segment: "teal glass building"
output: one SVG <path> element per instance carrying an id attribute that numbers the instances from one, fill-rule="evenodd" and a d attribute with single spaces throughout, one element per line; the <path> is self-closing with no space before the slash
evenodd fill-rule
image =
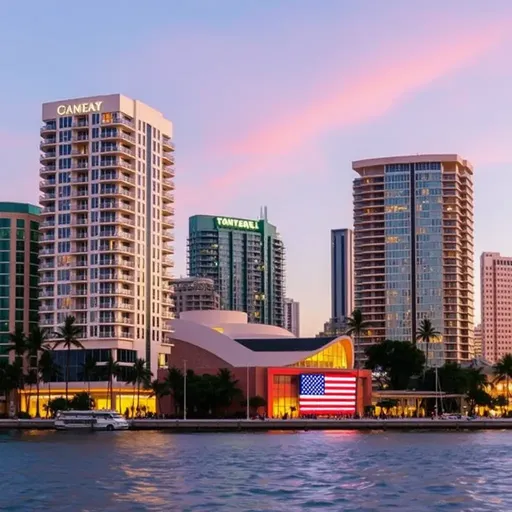
<path id="1" fill-rule="evenodd" d="M 9 336 L 14 330 L 17 325 L 21 326 L 26 334 L 38 323 L 39 299 L 39 280 L 38 273 L 40 208 L 30 204 L 6 202 L 0 202 L 0 358 L 9 357 Z"/>
<path id="2" fill-rule="evenodd" d="M 249 322 L 274 325 L 284 327 L 285 269 L 285 249 L 276 227 L 264 220 L 252 220 L 202 215 L 196 215 L 189 218 L 188 259 L 188 271 L 190 277 L 207 277 L 214 280 L 216 291 L 220 294 L 221 309 L 247 312 Z"/>

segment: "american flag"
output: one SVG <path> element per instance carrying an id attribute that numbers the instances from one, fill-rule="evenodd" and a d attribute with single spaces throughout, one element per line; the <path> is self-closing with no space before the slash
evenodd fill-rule
<path id="1" fill-rule="evenodd" d="M 350 414 L 355 412 L 356 398 L 356 377 L 330 373 L 330 374 L 300 374 L 299 407 L 301 413 L 308 414 Z"/>

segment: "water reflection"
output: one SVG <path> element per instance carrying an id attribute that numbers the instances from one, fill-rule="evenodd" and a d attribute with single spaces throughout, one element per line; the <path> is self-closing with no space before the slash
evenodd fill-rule
<path id="1" fill-rule="evenodd" d="M 61 511 L 232 511 L 265 510 L 290 512 L 315 509 L 328 511 L 401 509 L 410 511 L 435 510 L 493 511 L 512 510 L 512 463 L 506 455 L 512 446 L 512 432 L 450 433 L 391 433 L 319 432 L 236 434 L 202 434 L 178 435 L 156 432 L 86 432 L 80 434 L 65 432 L 0 433 L 0 459 L 8 462 L 0 480 L 0 509 L 12 511 L 44 510 Z"/>

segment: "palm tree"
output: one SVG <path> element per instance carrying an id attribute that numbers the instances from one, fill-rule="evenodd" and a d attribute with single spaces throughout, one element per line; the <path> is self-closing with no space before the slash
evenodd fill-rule
<path id="1" fill-rule="evenodd" d="M 33 386 L 37 384 L 38 380 L 38 376 L 37 374 L 38 372 L 34 369 L 32 369 L 26 374 L 25 379 L 25 384 L 29 386 L 29 391 L 25 396 L 25 402 L 26 410 L 27 414 L 29 414 L 30 400 L 32 389 Z"/>
<path id="2" fill-rule="evenodd" d="M 48 338 L 48 331 L 37 326 L 33 327 L 28 339 L 28 350 L 30 358 L 35 358 L 35 364 L 30 365 L 35 368 L 36 382 L 36 417 L 40 418 L 40 380 L 41 374 L 39 366 L 39 360 L 41 353 L 48 350 L 47 344 Z"/>
<path id="3" fill-rule="evenodd" d="M 52 352 L 48 351 L 44 351 L 41 355 L 38 366 L 42 381 L 48 384 L 48 404 L 51 400 L 51 382 L 60 378 L 61 376 L 61 369 L 59 365 L 54 362 Z M 47 406 L 46 413 L 47 418 L 49 410 Z"/>
<path id="4" fill-rule="evenodd" d="M 437 340 L 441 335 L 433 326 L 431 320 L 427 318 L 423 318 L 421 322 L 417 333 L 415 341 L 422 341 L 425 345 L 426 366 L 428 366 L 429 356 L 429 345 Z"/>
<path id="5" fill-rule="evenodd" d="M 493 371 L 496 376 L 494 382 L 502 382 L 504 379 L 506 382 L 506 405 L 508 410 L 509 404 L 509 380 L 512 376 L 512 354 L 506 354 L 493 366 Z"/>
<path id="6" fill-rule="evenodd" d="M 145 387 L 149 387 L 152 374 L 146 364 L 145 360 L 141 358 L 138 358 L 133 365 L 130 377 L 127 381 L 128 384 L 133 384 L 134 388 L 134 395 L 135 393 L 135 387 L 137 387 L 137 411 L 140 407 L 140 394 L 141 386 Z"/>
<path id="7" fill-rule="evenodd" d="M 83 372 L 84 382 L 87 382 L 88 389 L 88 393 L 90 396 L 90 388 L 91 378 L 94 376 L 98 369 L 96 360 L 93 357 L 87 356 L 85 361 L 82 367 Z"/>
<path id="8" fill-rule="evenodd" d="M 0 393 L 4 395 L 7 408 L 9 406 L 10 400 L 12 393 L 17 387 L 18 382 L 16 377 L 14 376 L 13 367 L 6 358 L 0 358 Z"/>
<path id="9" fill-rule="evenodd" d="M 161 381 L 155 378 L 150 384 L 151 393 L 150 396 L 152 397 L 156 397 L 158 406 L 158 412 L 161 413 L 162 411 L 161 402 L 161 398 L 170 394 L 170 391 L 165 381 Z"/>
<path id="10" fill-rule="evenodd" d="M 66 361 L 66 377 L 65 397 L 68 401 L 69 376 L 70 362 L 71 347 L 74 347 L 84 349 L 84 347 L 77 338 L 81 336 L 81 328 L 75 325 L 75 316 L 66 316 L 64 323 L 55 333 L 57 340 L 53 348 L 53 350 L 62 345 L 67 350 Z"/>
<path id="11" fill-rule="evenodd" d="M 102 368 L 103 368 L 104 375 L 108 383 L 107 394 L 109 395 L 110 403 L 110 408 L 112 408 L 113 400 L 113 382 L 114 378 L 119 376 L 121 370 L 118 362 L 114 360 L 111 353 L 105 364 Z"/>
<path id="12" fill-rule="evenodd" d="M 171 367 L 168 371 L 165 381 L 170 394 L 173 400 L 175 417 L 177 417 L 179 412 L 180 404 L 183 404 L 184 398 L 184 375 L 181 370 L 175 367 Z"/>
<path id="13" fill-rule="evenodd" d="M 234 378 L 230 370 L 225 368 L 221 368 L 216 375 L 217 382 L 215 384 L 218 405 L 224 407 L 226 413 L 235 398 L 243 395 L 242 391 L 239 389 L 238 384 L 239 381 Z"/>
<path id="14" fill-rule="evenodd" d="M 358 368 L 359 360 L 358 362 L 359 353 L 358 355 L 359 347 L 360 337 L 363 332 L 369 328 L 369 322 L 365 321 L 363 317 L 362 313 L 360 309 L 356 309 L 352 312 L 352 316 L 347 317 L 346 321 L 347 325 L 346 334 L 353 337 L 354 341 L 355 348 L 354 352 L 355 356 L 354 361 L 354 367 Z"/>
<path id="15" fill-rule="evenodd" d="M 24 332 L 22 327 L 18 324 L 15 328 L 14 332 L 9 335 L 11 344 L 10 351 L 14 353 L 16 359 L 22 361 L 27 351 L 27 339 Z"/>

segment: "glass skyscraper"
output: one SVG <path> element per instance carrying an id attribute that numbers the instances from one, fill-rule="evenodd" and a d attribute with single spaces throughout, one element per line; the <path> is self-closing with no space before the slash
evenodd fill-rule
<path id="1" fill-rule="evenodd" d="M 188 261 L 188 268 L 190 277 L 207 277 L 213 279 L 216 289 L 220 295 L 221 309 L 247 312 L 250 322 L 268 324 L 284 327 L 285 269 L 284 246 L 275 226 L 264 220 L 250 220 L 200 215 L 189 218 Z"/>
<path id="2" fill-rule="evenodd" d="M 363 337 L 363 345 L 386 339 L 409 341 L 415 340 L 422 319 L 429 318 L 435 329 L 441 333 L 440 341 L 429 346 L 429 365 L 438 365 L 446 361 L 464 361 L 472 358 L 473 348 L 473 204 L 472 166 L 457 155 L 418 155 L 418 156 L 375 159 L 354 162 L 353 167 L 360 175 L 354 182 L 355 266 L 355 303 L 371 326 Z"/>
<path id="3" fill-rule="evenodd" d="M 31 204 L 3 202 L 0 205 L 0 358 L 9 356 L 10 342 L 10 335 L 18 325 L 23 328 L 24 333 L 28 335 L 32 328 L 38 324 L 39 294 L 39 242 L 40 208 Z"/>

